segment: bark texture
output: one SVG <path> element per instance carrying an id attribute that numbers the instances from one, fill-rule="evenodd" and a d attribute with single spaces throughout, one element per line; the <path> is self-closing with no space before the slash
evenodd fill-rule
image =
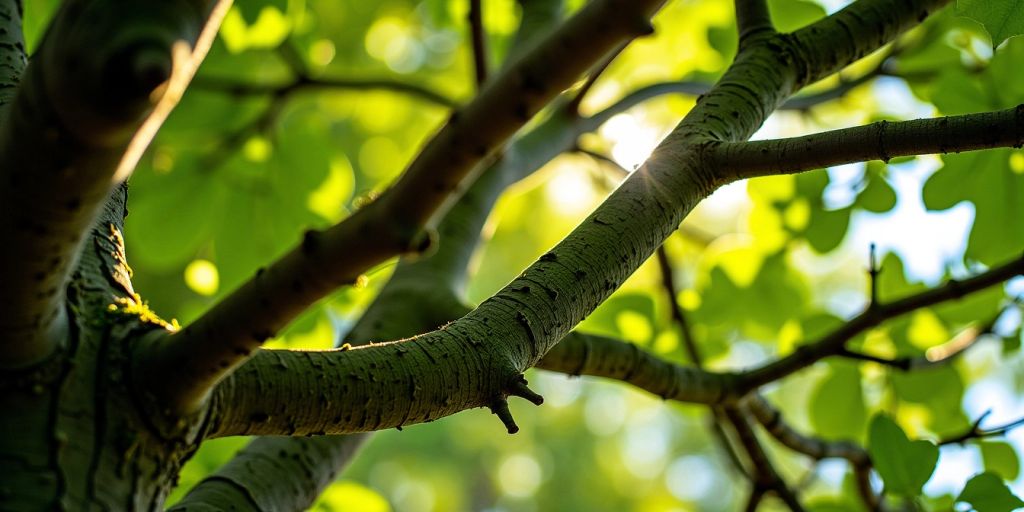
<path id="1" fill-rule="evenodd" d="M 506 401 L 511 395 L 540 403 L 521 375 L 532 366 L 621 380 L 667 399 L 711 405 L 727 417 L 752 469 L 751 507 L 773 492 L 792 510 L 802 509 L 795 492 L 782 480 L 757 436 L 753 419 L 790 448 L 815 458 L 844 457 L 856 466 L 865 504 L 876 507 L 865 452 L 856 445 L 822 441 L 789 428 L 757 389 L 843 351 L 852 336 L 895 316 L 998 284 L 1024 271 L 1024 259 L 891 303 L 875 304 L 846 325 L 761 368 L 735 373 L 716 373 L 675 365 L 619 341 L 571 331 L 651 255 L 700 201 L 731 180 L 869 158 L 1021 145 L 1023 109 L 941 119 L 886 123 L 780 141 L 745 142 L 793 93 L 875 51 L 949 1 L 945 0 L 864 0 L 792 34 L 775 33 L 763 1 L 737 1 L 741 51 L 717 84 L 702 90 L 696 105 L 638 169 L 568 236 L 492 297 L 473 309 L 463 302 L 469 262 L 489 213 L 503 189 L 577 145 L 577 138 L 638 101 L 685 86 L 657 87 L 636 93 L 587 118 L 575 106 L 625 42 L 650 30 L 648 20 L 661 1 L 594 0 L 556 30 L 561 1 L 523 0 L 523 22 L 508 64 L 487 78 L 477 99 L 457 110 L 395 185 L 377 201 L 326 232 L 306 232 L 303 242 L 181 333 L 152 313 L 133 289 L 121 234 L 128 192 L 119 182 L 180 93 L 172 86 L 189 80 L 212 34 L 206 20 L 223 13 L 227 3 L 176 0 L 154 5 L 121 0 L 67 2 L 28 69 L 20 34 L 21 3 L 0 0 L 0 236 L 14 248 L 0 254 L 0 457 L 5 471 L 0 500 L 15 509 L 160 509 L 183 463 L 206 438 L 239 435 L 263 435 L 176 505 L 176 510 L 285 510 L 306 508 L 366 441 L 364 435 L 335 437 L 430 421 L 473 407 L 488 407 L 514 432 Z M 312 303 L 386 257 L 411 253 L 338 349 L 325 351 L 261 350 L 260 344 Z M 561 93 L 590 68 L 594 70 L 578 96 Z M 429 254 L 425 235 L 436 223 L 439 248 Z M 550 104 L 543 117 L 512 138 L 536 113 Z M 311 440 L 269 436 L 319 436 Z M 183 52 L 179 39 L 194 45 Z"/>

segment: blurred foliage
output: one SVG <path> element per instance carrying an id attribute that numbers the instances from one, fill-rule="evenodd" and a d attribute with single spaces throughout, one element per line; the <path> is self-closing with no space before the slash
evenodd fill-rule
<path id="1" fill-rule="evenodd" d="M 935 444 L 927 440 L 909 440 L 903 430 L 889 417 L 883 414 L 875 417 L 871 422 L 868 447 L 874 467 L 884 483 L 886 492 L 905 497 L 915 497 L 921 494 L 924 485 L 932 475 L 939 457 L 939 450 Z"/>
<path id="2" fill-rule="evenodd" d="M 972 509 L 978 512 L 1007 512 L 1024 507 L 1024 501 L 1010 492 L 999 475 L 985 472 L 974 477 L 966 484 L 964 489 L 958 497 L 956 501 L 970 504 Z"/>
<path id="3" fill-rule="evenodd" d="M 975 20 L 983 25 L 990 36 L 993 48 L 997 46 L 1010 37 L 1024 34 L 1024 16 L 1021 12 L 1021 5 L 1019 0 L 957 0 L 957 12 Z"/>
<path id="4" fill-rule="evenodd" d="M 868 248 L 856 241 L 876 238 L 865 218 L 904 234 L 905 244 L 879 249 L 877 288 L 881 301 L 904 297 L 950 277 L 960 277 L 1020 254 L 1024 247 L 1024 151 L 1011 149 L 849 166 L 728 186 L 696 209 L 684 225 L 709 236 L 675 234 L 667 243 L 683 287 L 676 301 L 686 310 L 711 368 L 744 368 L 791 351 L 837 327 L 868 303 Z M 137 288 L 161 314 L 187 323 L 268 262 L 297 243 L 304 229 L 334 224 L 388 185 L 447 116 L 445 108 L 404 93 L 380 90 L 304 89 L 278 96 L 192 87 L 133 176 L 126 236 Z M 542 408 L 511 404 L 522 431 L 509 438 L 486 411 L 470 411 L 440 422 L 378 434 L 340 481 L 325 493 L 314 510 L 405 511 L 456 510 L 734 510 L 743 503 L 745 485 L 709 435 L 704 409 L 663 402 L 621 385 L 547 374 L 529 376 L 548 400 Z M 768 393 L 795 427 L 832 439 L 853 439 L 868 445 L 886 489 L 929 508 L 951 508 L 956 500 L 979 511 L 1008 510 L 1021 504 L 1005 487 L 1005 478 L 1020 492 L 1020 436 L 969 444 L 977 477 L 939 478 L 960 473 L 928 439 L 963 432 L 980 413 L 993 406 L 1001 419 L 1021 413 L 1020 311 L 1010 306 L 988 338 L 955 364 L 908 375 L 874 364 L 830 360 L 781 383 Z M 254 84 L 288 84 L 298 62 L 313 77 L 358 77 L 413 83 L 464 102 L 473 92 L 465 0 L 411 1 L 237 0 L 198 77 Z M 1011 0 L 962 1 L 842 74 L 849 78 L 868 72 L 885 59 L 888 76 L 804 112 L 776 113 L 758 136 L 787 136 L 884 119 L 965 113 L 1004 108 L 1024 102 L 1024 38 L 1006 38 L 1021 32 L 1019 10 L 1007 15 Z M 469 297 L 478 303 L 506 283 L 573 228 L 608 193 L 606 169 L 593 160 L 566 154 L 504 195 L 487 229 L 491 237 L 476 258 Z M 714 0 L 673 1 L 655 18 L 656 34 L 629 45 L 587 96 L 582 110 L 592 113 L 639 86 L 670 79 L 714 80 L 736 51 L 731 2 Z M 993 318 L 1022 287 L 1014 284 L 901 317 L 855 339 L 850 347 L 882 357 L 918 356 Z M 655 266 L 646 265 L 582 325 L 582 329 L 620 337 L 671 360 L 686 360 Z M 586 141 L 630 169 L 682 117 L 694 99 L 664 95 L 620 115 Z M 294 323 L 274 346 L 327 348 L 354 322 L 390 273 L 393 261 L 369 272 L 364 287 L 342 289 Z M 906 213 L 922 203 L 932 213 L 965 207 L 972 213 L 969 234 L 941 272 L 930 274 L 908 263 L 929 256 Z M 784 476 L 811 482 L 801 491 L 814 511 L 860 510 L 850 475 L 843 465 L 818 465 L 773 446 Z M 499 62 L 508 51 L 520 17 L 514 0 L 493 0 L 484 8 L 491 62 Z M 207 442 L 186 468 L 174 498 L 230 457 L 242 439 Z M 845 2 L 769 1 L 777 25 L 789 31 L 832 12 Z M 56 0 L 28 0 L 25 15 L 28 46 L 34 49 Z M 812 87 L 821 91 L 840 83 L 838 75 Z M 898 178 L 921 171 L 911 187 Z"/>

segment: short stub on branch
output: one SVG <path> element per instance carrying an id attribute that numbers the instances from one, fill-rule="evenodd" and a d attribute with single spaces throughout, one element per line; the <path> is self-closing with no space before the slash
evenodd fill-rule
<path id="1" fill-rule="evenodd" d="M 529 388 L 528 383 L 524 376 L 520 374 L 500 395 L 493 400 L 489 407 L 493 414 L 497 415 L 505 426 L 509 434 L 514 434 L 518 432 L 519 428 L 511 414 L 508 405 L 507 396 L 516 396 L 525 399 L 538 406 L 544 402 L 543 397 Z"/>

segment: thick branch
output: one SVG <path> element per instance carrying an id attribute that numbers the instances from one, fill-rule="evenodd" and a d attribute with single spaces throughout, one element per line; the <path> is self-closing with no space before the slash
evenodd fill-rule
<path id="1" fill-rule="evenodd" d="M 872 160 L 886 161 L 895 157 L 927 154 L 960 152 L 1001 147 L 1021 147 L 1024 143 L 1024 104 L 1001 111 L 897 122 L 882 121 L 863 126 L 830 131 L 794 138 L 731 143 L 724 143 L 714 150 L 715 158 L 722 171 L 739 179 L 770 175 L 788 174 L 835 165 Z"/>
<path id="2" fill-rule="evenodd" d="M 447 213 L 438 227 L 438 249 L 427 256 L 400 260 L 392 276 L 371 305 L 344 340 L 352 345 L 361 345 L 373 339 L 399 339 L 432 329 L 458 318 L 469 310 L 457 299 L 464 295 L 470 257 L 481 235 L 482 228 L 498 196 L 509 184 L 534 171 L 563 150 L 575 137 L 575 128 L 560 109 L 555 109 L 552 116 L 534 125 L 507 147 L 502 156 L 477 178 L 471 187 Z M 263 496 L 288 497 L 284 500 L 266 503 L 266 510 L 302 509 L 309 506 L 324 487 L 303 488 L 303 492 L 289 494 L 276 491 L 291 476 L 283 473 L 280 480 L 273 477 L 288 470 L 281 467 L 261 471 L 261 478 L 252 478 L 237 469 L 240 465 L 232 464 L 217 471 L 214 475 L 227 477 L 240 489 L 247 489 L 247 494 Z M 306 458 L 305 471 L 311 481 L 326 482 L 348 459 L 325 456 L 326 450 L 309 450 L 303 437 L 278 443 L 273 436 L 254 440 L 246 450 L 246 456 Z M 537 33 L 536 24 L 556 25 L 560 19 L 534 15 L 535 11 L 550 12 L 549 7 L 559 3 L 548 0 L 541 2 L 525 2 L 520 32 Z M 348 447 L 362 443 L 367 435 L 348 435 L 317 438 L 349 455 L 355 452 Z M 217 481 L 203 481 L 182 503 L 205 493 L 202 487 L 219 486 Z M 248 503 L 237 493 L 231 496 L 239 506 Z"/>
<path id="3" fill-rule="evenodd" d="M 210 477 L 196 485 L 177 506 L 185 511 L 189 506 L 213 502 L 220 509 L 228 510 L 249 507 L 253 501 L 260 505 L 260 510 L 306 510 L 358 452 L 358 448 L 370 437 L 365 434 L 304 438 L 261 437 L 254 440 L 228 464 L 220 468 Z M 344 340 L 352 346 L 363 345 L 374 339 L 399 339 L 435 328 L 460 316 L 467 310 L 446 288 L 435 286 L 434 281 L 417 274 L 403 271 L 407 264 L 401 261 L 395 273 Z M 297 468 L 291 462 L 271 463 L 275 461 L 301 461 Z M 445 252 L 444 245 L 431 258 Z M 439 232 L 447 233 L 443 222 Z M 458 204 L 448 215 L 459 210 Z"/>
<path id="4" fill-rule="evenodd" d="M 802 369 L 825 357 L 838 354 L 842 351 L 847 341 L 886 320 L 923 308 L 960 298 L 971 293 L 999 284 L 1024 272 L 1024 257 L 1012 261 L 970 278 L 960 281 L 953 280 L 941 287 L 925 291 L 893 302 L 877 304 L 816 341 L 797 348 L 792 354 L 761 367 L 742 374 L 741 390 L 745 392 L 775 381 Z"/>
<path id="5" fill-rule="evenodd" d="M 518 375 L 514 369 L 500 361 L 488 361 L 482 334 L 456 333 L 446 329 L 410 340 L 331 351 L 308 352 L 279 350 L 262 350 L 220 384 L 211 400 L 212 409 L 219 412 L 212 424 L 211 437 L 238 435 L 318 435 L 373 431 L 429 421 L 469 408 L 490 406 L 498 397 L 506 396 Z M 316 407 L 310 407 L 310 399 L 316 400 Z"/>
<path id="6" fill-rule="evenodd" d="M 373 431 L 433 420 L 467 408 L 490 406 L 495 399 L 517 394 L 518 371 L 489 345 L 486 331 L 467 332 L 456 322 L 446 328 L 410 340 L 331 351 L 316 352 L 263 350 L 218 386 L 211 406 L 217 412 L 210 435 L 216 437 L 235 435 L 307 435 Z M 712 374 L 668 363 L 630 344 L 592 335 L 572 334 L 549 354 L 539 366 L 575 374 L 597 375 L 625 381 L 665 398 L 694 403 L 715 403 L 726 398 L 734 376 Z M 310 396 L 316 397 L 317 407 L 309 407 Z"/>
<path id="7" fill-rule="evenodd" d="M 497 398 L 512 394 L 523 370 L 533 365 L 606 297 L 654 251 L 696 204 L 721 182 L 702 165 L 702 150 L 710 140 L 742 140 L 752 134 L 770 111 L 792 91 L 791 71 L 778 66 L 776 47 L 766 43 L 743 51 L 717 87 L 707 93 L 683 121 L 654 152 L 648 162 L 629 177 L 584 223 L 515 280 L 472 312 L 443 329 L 410 340 L 338 352 L 293 352 L 266 351 L 217 389 L 214 405 L 230 403 L 233 407 L 219 416 L 214 433 L 331 432 L 385 428 L 439 417 L 470 407 L 492 405 Z M 279 409 L 262 411 L 251 391 L 272 378 L 278 383 L 267 389 L 266 403 Z M 324 398 L 324 406 L 338 416 L 330 417 L 297 404 L 311 396 Z M 321 367 L 319 381 L 303 373 L 286 368 Z M 756 73 L 756 84 L 748 79 Z"/>
<path id="8" fill-rule="evenodd" d="M 487 84 L 474 101 L 455 114 L 410 165 L 401 179 L 377 200 L 324 233 L 307 232 L 302 245 L 253 278 L 180 333 L 165 338 L 147 349 L 140 373 L 152 378 L 147 384 L 160 397 L 171 402 L 171 409 L 188 410 L 197 406 L 216 382 L 248 358 L 251 352 L 311 304 L 342 284 L 353 282 L 367 268 L 390 257 L 409 251 L 422 251 L 430 246 L 421 229 L 436 213 L 445 211 L 447 203 L 476 164 L 499 146 L 544 105 L 611 48 L 648 23 L 647 19 L 660 5 L 660 0 L 631 1 L 601 0 L 589 4 Z"/>
<path id="9" fill-rule="evenodd" d="M 7 106 L 13 99 L 19 82 L 27 62 L 22 31 L 22 0 L 2 0 L 0 4 L 0 120 Z"/>
<path id="10" fill-rule="evenodd" d="M 330 437 L 303 439 L 301 444 L 290 438 L 278 437 L 261 438 L 240 451 L 222 468 L 198 484 L 180 501 L 170 508 L 169 512 L 182 512 L 198 510 L 306 510 L 311 504 L 310 496 L 316 497 L 352 459 L 363 443 L 365 436 L 352 436 L 349 442 L 341 443 Z M 309 470 L 321 466 L 329 469 L 324 471 Z"/>
<path id="11" fill-rule="evenodd" d="M 896 2 L 892 0 L 858 0 L 838 12 L 787 36 L 788 47 L 798 68 L 798 83 L 800 87 L 813 83 L 837 72 L 895 39 L 897 35 L 920 23 L 952 1 L 950 0 L 908 0 Z"/>
<path id="12" fill-rule="evenodd" d="M 89 229 L 113 186 L 127 177 L 152 136 L 177 101 L 213 39 L 229 1 L 177 0 L 155 10 L 131 0 L 100 3 L 80 1 L 66 2 L 56 16 L 46 38 L 27 69 L 0 130 L 0 225 L 0 236 L 11 249 L 0 254 L 0 329 L 8 333 L 0 350 L 0 367 L 31 364 L 49 355 L 64 337 L 64 286 L 83 244 L 83 234 Z"/>

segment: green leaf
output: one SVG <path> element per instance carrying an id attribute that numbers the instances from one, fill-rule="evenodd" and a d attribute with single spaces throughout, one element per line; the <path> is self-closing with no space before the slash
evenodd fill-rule
<path id="1" fill-rule="evenodd" d="M 926 287 L 919 283 L 914 283 L 907 281 L 904 264 L 896 253 L 888 252 L 882 259 L 877 279 L 878 290 L 880 299 L 883 301 L 895 300 L 924 290 Z"/>
<path id="2" fill-rule="evenodd" d="M 985 470 L 991 472 L 995 473 L 1006 479 L 1013 480 L 1017 478 L 1020 472 L 1019 458 L 1017 452 L 1010 444 L 1000 441 L 982 441 L 979 445 Z"/>
<path id="3" fill-rule="evenodd" d="M 958 14 L 974 19 L 983 25 L 991 37 L 993 49 L 1010 37 L 1024 34 L 1024 0 L 958 0 L 956 8 Z"/>
<path id="4" fill-rule="evenodd" d="M 355 510 L 370 512 L 388 512 L 392 510 L 387 500 L 376 491 L 353 481 L 340 481 L 330 485 L 319 498 L 313 509 L 317 511 Z"/>
<path id="5" fill-rule="evenodd" d="M 700 307 L 695 311 L 695 322 L 727 325 L 733 328 L 739 326 L 747 337 L 759 340 L 776 340 L 780 328 L 790 319 L 802 316 L 808 296 L 806 285 L 801 276 L 789 266 L 784 253 L 777 253 L 764 258 L 751 281 L 740 284 L 721 264 L 716 264 L 708 270 L 710 279 L 698 281 L 697 290 L 702 299 Z"/>
<path id="6" fill-rule="evenodd" d="M 896 193 L 882 174 L 885 169 L 885 165 L 876 162 L 868 163 L 867 171 L 865 174 L 866 186 L 860 193 L 857 198 L 856 205 L 866 210 L 877 213 L 884 213 L 890 211 L 896 206 L 897 198 Z"/>
<path id="7" fill-rule="evenodd" d="M 895 373 L 892 377 L 893 388 L 897 397 L 904 401 L 927 406 L 930 413 L 926 425 L 934 431 L 942 431 L 949 428 L 960 427 L 966 419 L 961 407 L 965 387 L 962 378 L 954 365 L 945 365 L 915 372 Z"/>
<path id="8" fill-rule="evenodd" d="M 887 415 L 879 414 L 874 417 L 869 428 L 869 452 L 876 469 L 883 480 L 887 492 L 908 497 L 915 497 L 921 494 L 922 487 L 930 478 L 935 469 L 939 454 L 938 448 L 932 442 L 925 440 L 910 441 L 903 430 Z"/>
<path id="9" fill-rule="evenodd" d="M 36 48 L 43 37 L 45 30 L 60 4 L 60 0 L 33 0 L 24 3 L 23 21 L 22 25 L 26 48 L 30 54 L 35 52 Z"/>
<path id="10" fill-rule="evenodd" d="M 844 208 L 839 210 L 831 211 L 822 210 L 814 213 L 804 235 L 813 249 L 821 255 L 837 248 L 844 238 L 849 224 L 851 208 Z"/>
<path id="11" fill-rule="evenodd" d="M 829 501 L 819 500 L 808 505 L 808 510 L 811 512 L 852 512 L 858 509 L 849 504 L 835 501 Z"/>
<path id="12" fill-rule="evenodd" d="M 822 198 L 825 189 L 830 182 L 828 174 L 822 171 L 798 174 L 794 179 L 797 197 L 804 197 L 810 205 L 810 218 L 801 234 L 815 251 L 822 254 L 832 251 L 841 243 L 846 234 L 850 219 L 852 208 L 848 207 L 836 210 L 829 210 L 825 208 Z"/>
<path id="13" fill-rule="evenodd" d="M 812 395 L 810 401 L 810 421 L 815 430 L 825 437 L 833 439 L 861 439 L 867 417 L 860 372 L 857 365 L 843 362 L 832 363 L 831 373 L 822 380 Z"/>
<path id="14" fill-rule="evenodd" d="M 935 82 L 930 98 L 941 113 L 948 115 L 957 115 L 997 109 L 999 102 L 980 82 L 976 77 L 969 74 L 961 67 L 950 67 L 943 70 Z"/>
<path id="15" fill-rule="evenodd" d="M 233 7 L 225 17 L 221 27 L 220 35 L 229 51 L 233 53 L 237 53 L 250 48 L 273 48 L 279 45 L 291 31 L 291 24 L 283 11 L 274 6 L 266 5 L 259 8 L 258 14 L 254 14 L 252 9 L 243 9 L 239 6 Z"/>
<path id="16" fill-rule="evenodd" d="M 159 175 L 149 172 L 139 173 L 136 177 L 153 185 L 139 193 L 133 191 L 131 217 L 126 223 L 126 235 L 133 259 L 152 270 L 169 270 L 195 258 L 200 247 L 207 242 L 214 225 L 209 220 L 221 218 L 228 190 L 216 180 L 207 179 L 199 173 L 182 171 Z"/>
<path id="17" fill-rule="evenodd" d="M 1002 479 L 997 474 L 986 472 L 977 475 L 967 482 L 957 501 L 970 504 L 973 510 L 980 512 L 1007 512 L 1024 507 L 1024 502 L 1010 491 Z"/>
<path id="18" fill-rule="evenodd" d="M 1021 65 L 1024 60 L 1024 38 L 1015 38 L 1003 45 L 991 60 L 987 75 L 991 76 L 990 83 L 999 84 L 993 93 L 999 100 L 999 108 L 1010 107 L 1024 100 L 1024 83 L 1018 79 Z"/>
<path id="19" fill-rule="evenodd" d="M 621 337 L 634 341 L 648 341 L 656 324 L 655 302 L 650 295 L 639 293 L 624 293 L 616 295 L 607 300 L 587 318 L 583 325 L 590 331 L 611 336 Z"/>
<path id="20" fill-rule="evenodd" d="M 1003 149 L 943 156 L 945 165 L 929 178 L 923 190 L 923 198 L 927 208 L 933 210 L 947 209 L 964 200 L 972 201 L 975 209 L 975 217 L 966 251 L 966 257 L 990 265 L 1000 263 L 1018 255 L 1024 247 L 1024 224 L 1016 221 L 1024 216 L 1024 203 L 1021 198 L 1024 193 L 1024 174 L 1017 173 L 1010 166 L 1012 150 Z"/>

